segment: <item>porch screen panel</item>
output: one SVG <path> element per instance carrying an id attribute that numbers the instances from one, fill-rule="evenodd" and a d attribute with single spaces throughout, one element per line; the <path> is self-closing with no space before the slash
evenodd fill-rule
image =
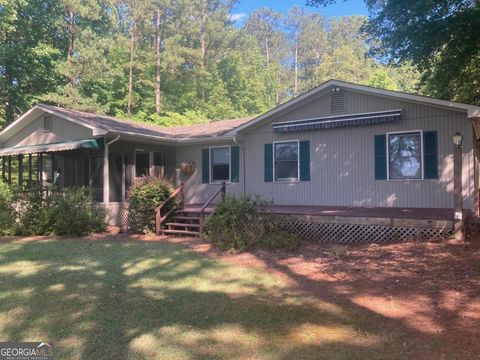
<path id="1" fill-rule="evenodd" d="M 122 155 L 115 154 L 110 156 L 109 164 L 110 184 L 110 198 L 109 196 L 111 202 L 122 202 L 122 178 L 123 162 Z"/>
<path id="2" fill-rule="evenodd" d="M 103 158 L 99 157 L 92 157 L 90 163 L 90 181 L 91 187 L 95 200 L 99 202 L 103 202 Z"/>

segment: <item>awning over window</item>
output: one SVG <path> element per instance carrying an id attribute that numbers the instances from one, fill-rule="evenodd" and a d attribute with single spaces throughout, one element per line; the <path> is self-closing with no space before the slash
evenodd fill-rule
<path id="1" fill-rule="evenodd" d="M 88 149 L 101 149 L 103 146 L 103 138 L 98 138 L 96 139 L 88 139 L 76 141 L 71 141 L 43 144 L 34 145 L 18 147 L 0 148 L 0 156 L 13 155 L 17 155 L 39 153 L 56 152 L 72 150 L 83 148 Z"/>
<path id="2" fill-rule="evenodd" d="M 305 131 L 324 129 L 338 128 L 350 126 L 357 126 L 395 122 L 400 121 L 401 117 L 401 109 L 398 110 L 393 110 L 378 112 L 343 115 L 341 115 L 310 119 L 298 120 L 275 123 L 272 124 L 274 131 L 279 133 Z"/>

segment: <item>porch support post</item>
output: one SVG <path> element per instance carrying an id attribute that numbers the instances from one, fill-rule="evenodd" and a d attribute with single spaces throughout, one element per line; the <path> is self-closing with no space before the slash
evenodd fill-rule
<path id="1" fill-rule="evenodd" d="M 176 171 L 175 180 L 175 185 L 177 189 L 180 185 L 181 187 L 181 172 L 180 168 L 176 168 L 175 173 Z"/>
<path id="2" fill-rule="evenodd" d="M 109 177 L 109 146 L 118 140 L 119 140 L 120 136 L 117 136 L 117 137 L 109 142 L 108 143 L 106 137 L 105 140 L 104 156 L 103 167 L 103 201 L 108 212 L 109 201 L 110 203 L 109 196 L 109 184 L 110 186 Z"/>
<path id="3" fill-rule="evenodd" d="M 121 189 L 122 195 L 122 202 L 125 203 L 126 199 L 126 163 L 127 159 L 125 154 L 121 156 L 122 160 L 122 183 L 122 187 L 121 185 L 122 191 Z"/>
<path id="4" fill-rule="evenodd" d="M 37 163 L 38 177 L 40 185 L 40 188 L 43 188 L 43 155 L 44 154 L 40 153 L 38 154 L 37 155 Z"/>
<path id="5" fill-rule="evenodd" d="M 155 176 L 154 158 L 154 154 L 153 150 L 151 151 L 149 151 L 149 176 L 151 177 Z"/>
<path id="6" fill-rule="evenodd" d="M 6 181 L 6 159 L 4 155 L 2 158 L 2 181 Z"/>
<path id="7" fill-rule="evenodd" d="M 8 158 L 8 176 L 7 180 L 8 184 L 11 184 L 12 177 L 11 176 L 12 158 L 11 155 L 9 155 Z"/>
<path id="8" fill-rule="evenodd" d="M 28 157 L 28 187 L 31 187 L 32 185 L 32 170 L 33 172 L 32 163 L 32 154 L 29 154 Z"/>
<path id="9" fill-rule="evenodd" d="M 103 202 L 108 209 L 109 201 L 109 143 L 108 145 L 106 138 L 105 140 L 104 156 L 103 163 Z"/>
<path id="10" fill-rule="evenodd" d="M 23 155 L 18 155 L 18 184 L 21 188 L 23 184 L 23 174 L 24 170 L 23 165 Z"/>
<path id="11" fill-rule="evenodd" d="M 55 154 L 53 151 L 50 156 L 51 160 L 50 179 L 51 179 L 50 182 L 51 185 L 54 185 L 55 175 Z"/>
<path id="12" fill-rule="evenodd" d="M 464 240 L 464 228 L 463 205 L 463 200 L 462 177 L 462 147 L 454 147 L 454 167 L 453 171 L 454 191 L 454 235 L 457 240 Z"/>

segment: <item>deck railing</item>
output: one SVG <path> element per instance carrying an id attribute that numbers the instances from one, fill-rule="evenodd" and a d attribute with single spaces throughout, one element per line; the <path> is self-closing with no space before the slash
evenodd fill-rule
<path id="1" fill-rule="evenodd" d="M 181 199 L 178 204 L 183 208 L 184 202 L 184 193 L 183 195 L 184 184 L 182 183 L 168 198 L 155 209 L 155 217 L 156 233 L 158 236 L 161 232 L 161 226 L 167 219 L 176 209 L 175 205 L 165 214 L 162 217 L 161 211 L 164 206 L 170 201 L 175 198 L 180 194 Z"/>
<path id="2" fill-rule="evenodd" d="M 200 211 L 199 218 L 200 229 L 200 233 L 202 233 L 204 229 L 205 220 L 205 216 L 206 210 L 216 197 L 221 193 L 221 197 L 223 202 L 225 200 L 226 192 L 226 185 L 225 181 L 223 182 L 222 182 L 221 186 L 212 196 L 202 207 Z"/>

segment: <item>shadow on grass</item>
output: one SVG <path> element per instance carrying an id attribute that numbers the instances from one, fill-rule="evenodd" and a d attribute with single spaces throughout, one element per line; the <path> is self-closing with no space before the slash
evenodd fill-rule
<path id="1" fill-rule="evenodd" d="M 237 358 L 242 359 L 402 359 L 412 357 L 417 349 L 410 349 L 402 339 L 413 336 L 400 320 L 389 318 L 355 304 L 337 292 L 314 297 L 294 289 L 287 288 L 279 278 L 256 269 L 237 267 L 199 255 L 178 245 L 135 241 L 95 241 L 57 239 L 42 241 L 0 241 L 0 340 L 53 341 L 60 359 L 130 359 L 134 358 L 185 359 Z M 301 283 L 308 281 L 279 264 L 270 264 Z"/>

